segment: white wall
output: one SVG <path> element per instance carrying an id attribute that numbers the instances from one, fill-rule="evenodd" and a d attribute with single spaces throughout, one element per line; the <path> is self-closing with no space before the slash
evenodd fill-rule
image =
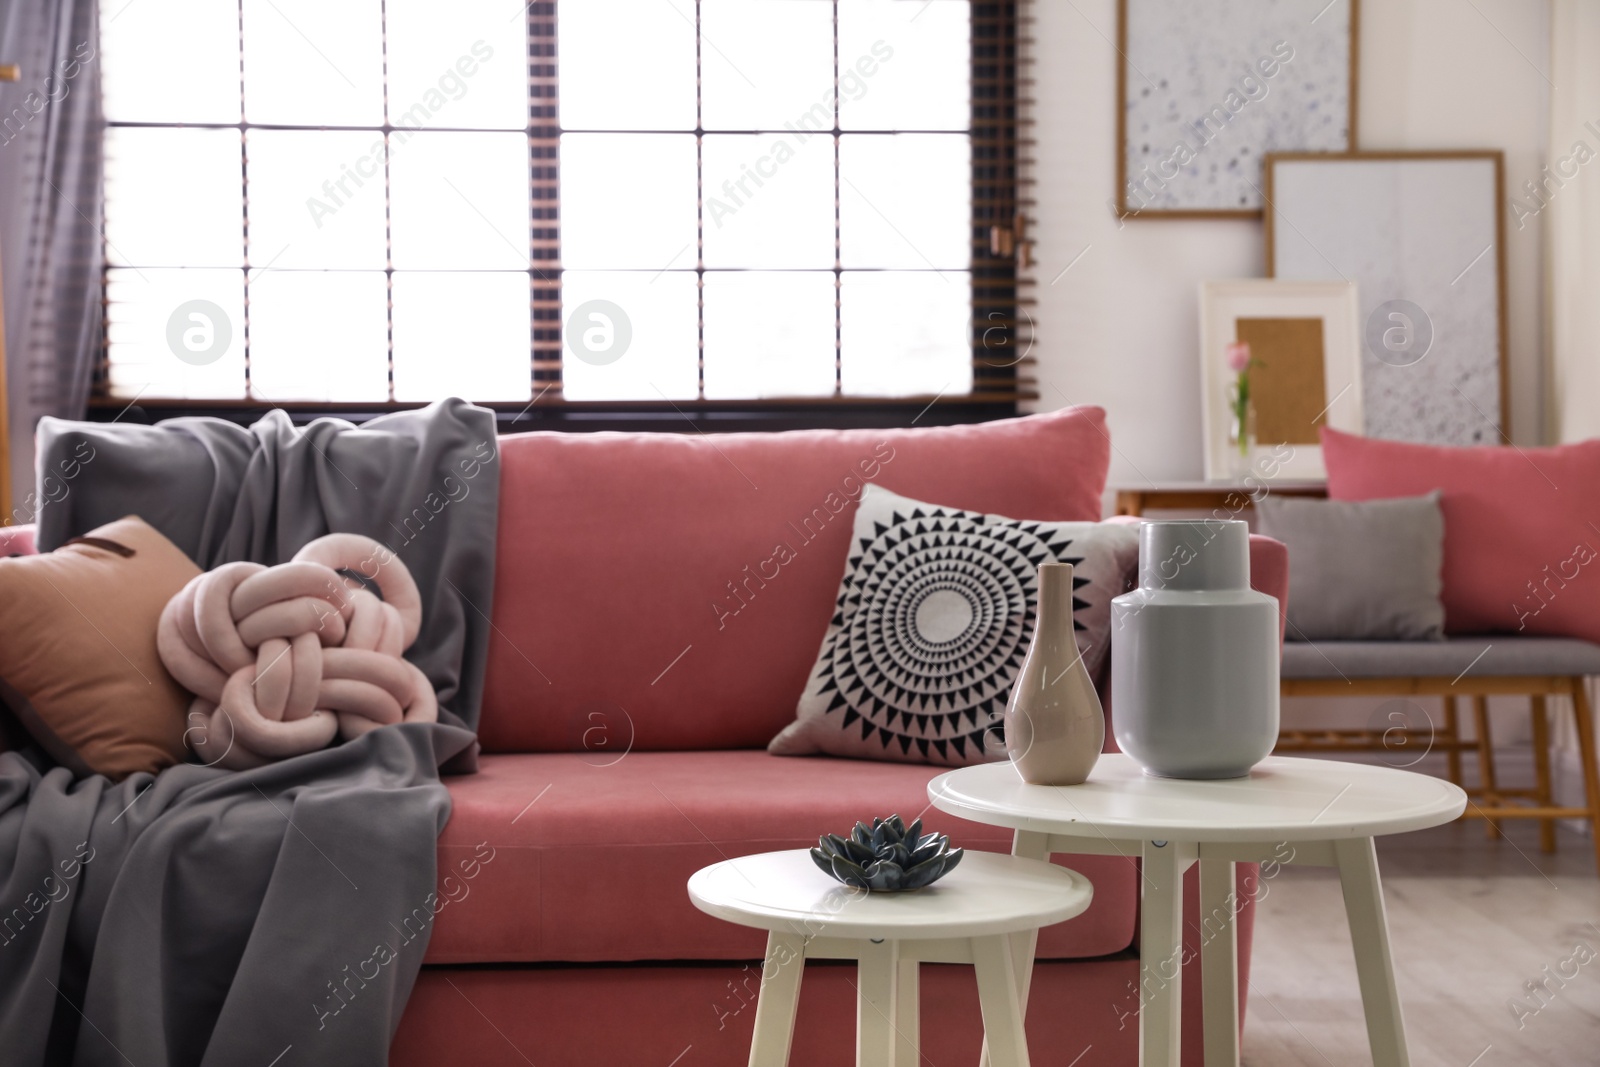
<path id="1" fill-rule="evenodd" d="M 1202 477 L 1196 288 L 1201 280 L 1263 275 L 1263 231 L 1259 221 L 1134 219 L 1120 224 L 1107 205 L 1115 193 L 1115 0 L 1035 0 L 1036 57 L 1038 309 L 1039 411 L 1090 402 L 1107 408 L 1114 443 L 1111 485 Z M 1361 12 L 1359 134 L 1361 148 L 1500 148 L 1506 152 L 1508 194 L 1537 174 L 1544 160 L 1548 121 L 1548 0 L 1366 0 Z M 1542 254 L 1538 225 L 1519 231 L 1508 213 L 1507 243 L 1512 435 L 1519 444 L 1544 441 L 1544 364 Z"/>
<path id="2" fill-rule="evenodd" d="M 1204 280 L 1264 275 L 1263 230 L 1259 221 L 1134 219 L 1119 223 L 1107 204 L 1115 195 L 1116 0 L 1034 0 L 1036 65 L 1038 307 L 1039 411 L 1090 402 L 1107 408 L 1113 442 L 1110 487 L 1203 478 L 1198 352 L 1198 283 Z M 1499 148 L 1505 152 L 1508 196 L 1540 173 L 1549 136 L 1549 0 L 1365 0 L 1361 11 L 1359 145 L 1363 149 Z M 1509 210 L 1506 216 L 1512 437 L 1519 444 L 1544 443 L 1546 387 L 1541 219 L 1519 231 Z M 1284 702 L 1286 725 L 1364 726 L 1382 701 L 1298 701 Z M 1495 732 L 1499 744 L 1525 742 L 1529 730 L 1525 701 L 1496 701 Z M 1577 773 L 1558 758 L 1564 793 L 1576 789 Z"/>

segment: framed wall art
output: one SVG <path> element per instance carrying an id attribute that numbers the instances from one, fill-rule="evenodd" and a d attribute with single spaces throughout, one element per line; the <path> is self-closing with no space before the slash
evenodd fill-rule
<path id="1" fill-rule="evenodd" d="M 1206 477 L 1211 480 L 1237 479 L 1270 454 L 1276 477 L 1295 480 L 1325 478 L 1318 431 L 1323 425 L 1358 433 L 1362 424 L 1357 287 L 1349 282 L 1296 282 L 1252 279 L 1202 282 L 1200 293 L 1201 364 Z M 1248 372 L 1248 419 L 1238 419 L 1237 391 L 1241 369 Z M 1230 347 L 1240 341 L 1248 345 L 1248 367 L 1230 365 Z"/>
<path id="2" fill-rule="evenodd" d="M 1348 280 L 1357 283 L 1360 303 L 1363 430 L 1368 436 L 1445 445 L 1497 444 L 1509 438 L 1502 153 L 1495 150 L 1272 155 L 1265 161 L 1270 209 L 1266 215 L 1267 274 L 1284 280 Z"/>
<path id="3" fill-rule="evenodd" d="M 1122 218 L 1260 217 L 1263 205 L 1262 158 L 1273 151 L 1349 151 L 1357 146 L 1358 0 L 1118 0 L 1118 130 L 1115 209 Z"/>

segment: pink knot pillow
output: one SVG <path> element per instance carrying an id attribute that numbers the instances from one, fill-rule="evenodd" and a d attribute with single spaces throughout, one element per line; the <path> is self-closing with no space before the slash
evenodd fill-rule
<path id="1" fill-rule="evenodd" d="M 437 697 L 423 672 L 401 657 L 420 631 L 421 598 L 411 574 L 394 554 L 374 540 L 354 534 L 331 534 L 307 544 L 287 563 L 272 567 L 247 562 L 229 563 L 194 578 L 168 602 L 159 622 L 157 647 L 170 675 L 197 697 L 189 707 L 185 742 L 203 763 L 243 770 L 325 747 L 338 735 L 347 740 L 392 722 L 437 721 Z M 382 597 L 366 589 L 366 581 L 376 586 Z"/>

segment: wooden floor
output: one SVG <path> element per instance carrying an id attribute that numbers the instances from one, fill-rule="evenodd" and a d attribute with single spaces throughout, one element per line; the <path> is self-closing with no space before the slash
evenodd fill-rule
<path id="1" fill-rule="evenodd" d="M 1487 841 L 1482 823 L 1460 823 L 1378 842 L 1400 993 L 1415 1067 L 1510 1067 L 1515 1064 L 1578 1067 L 1600 1064 L 1600 884 L 1589 839 L 1563 828 L 1555 856 L 1538 853 L 1536 824 L 1508 824 L 1505 840 Z M 1326 869 L 1285 867 L 1270 883 L 1258 913 L 1243 1051 L 1244 1067 L 1340 1067 L 1371 1064 L 1337 877 Z M 1530 981 L 1547 983 L 1541 999 L 1528 991 Z"/>

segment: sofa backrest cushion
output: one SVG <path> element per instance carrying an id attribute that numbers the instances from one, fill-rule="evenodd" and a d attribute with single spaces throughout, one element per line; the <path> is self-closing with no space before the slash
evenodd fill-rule
<path id="1" fill-rule="evenodd" d="M 1447 633 L 1514 633 L 1568 636 L 1600 641 L 1600 439 L 1547 448 L 1433 446 L 1363 438 L 1324 428 L 1321 439 L 1332 499 L 1359 500 L 1416 496 L 1438 488 L 1444 521 L 1442 598 Z"/>
<path id="2" fill-rule="evenodd" d="M 597 765 L 638 750 L 758 748 L 791 721 L 829 621 L 848 549 L 856 500 L 869 480 L 907 496 L 974 511 L 1053 521 L 1098 520 L 1110 449 L 1101 408 L 1084 407 L 975 425 L 929 429 L 720 434 L 532 433 L 501 438 L 501 501 L 491 644 L 479 737 L 486 751 L 587 751 Z"/>

